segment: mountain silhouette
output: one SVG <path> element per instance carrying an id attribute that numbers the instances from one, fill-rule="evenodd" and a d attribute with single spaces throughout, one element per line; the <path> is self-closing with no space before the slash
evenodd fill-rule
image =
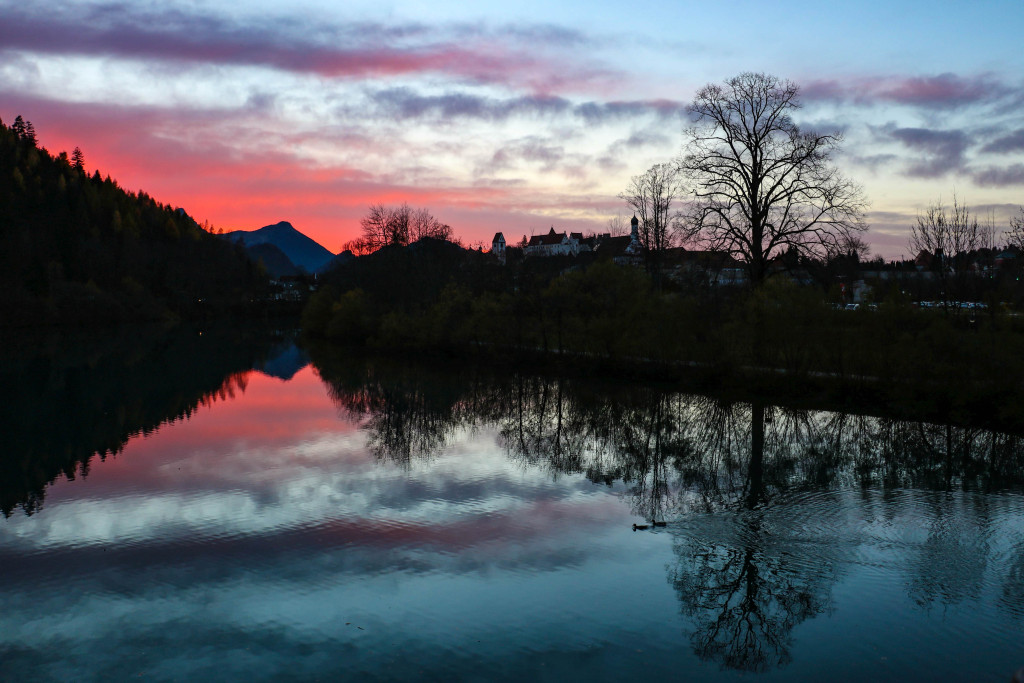
<path id="1" fill-rule="evenodd" d="M 281 250 L 294 265 L 312 274 L 318 272 L 334 258 L 334 254 L 315 241 L 294 228 L 290 223 L 283 221 L 276 224 L 263 227 L 257 230 L 249 231 L 240 230 L 224 233 L 224 237 L 234 242 L 240 241 L 248 248 L 263 244 L 270 244 Z"/>
<path id="2" fill-rule="evenodd" d="M 301 274 L 301 270 L 296 266 L 280 248 L 270 242 L 266 242 L 246 247 L 246 251 L 252 260 L 263 264 L 268 275 L 273 278 L 279 278 L 287 276 L 296 276 Z"/>

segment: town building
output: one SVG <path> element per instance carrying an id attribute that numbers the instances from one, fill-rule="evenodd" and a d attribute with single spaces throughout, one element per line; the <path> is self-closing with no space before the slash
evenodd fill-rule
<path id="1" fill-rule="evenodd" d="M 526 244 L 524 251 L 525 256 L 535 256 L 578 255 L 581 251 L 582 233 L 574 233 L 568 234 L 564 232 L 556 233 L 552 226 L 547 234 L 532 236 Z"/>

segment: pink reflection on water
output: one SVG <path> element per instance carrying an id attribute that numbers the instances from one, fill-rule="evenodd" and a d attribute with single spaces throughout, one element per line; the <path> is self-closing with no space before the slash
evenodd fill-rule
<path id="1" fill-rule="evenodd" d="M 319 440 L 355 434 L 359 425 L 340 414 L 328 396 L 326 388 L 312 366 L 307 366 L 287 382 L 254 370 L 229 377 L 219 391 L 205 398 L 189 417 L 164 424 L 147 435 L 140 434 L 130 439 L 117 456 L 91 459 L 89 476 L 70 482 L 61 477 L 46 494 L 51 504 L 62 498 L 105 495 L 114 491 L 164 490 L 202 487 L 215 488 L 223 478 L 226 461 L 236 461 L 231 467 L 237 469 L 241 454 L 249 452 L 274 453 L 276 460 L 287 459 L 300 461 L 305 458 L 303 445 Z M 337 456 L 367 460 L 372 459 L 356 448 L 337 452 Z"/>

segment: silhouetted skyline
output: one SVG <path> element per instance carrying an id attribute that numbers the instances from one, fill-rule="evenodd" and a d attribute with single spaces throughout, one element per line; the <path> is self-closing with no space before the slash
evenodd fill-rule
<path id="1" fill-rule="evenodd" d="M 256 228 L 286 219 L 334 252 L 359 233 L 358 221 L 370 203 L 407 201 L 428 208 L 467 242 L 486 241 L 498 230 L 511 239 L 547 230 L 604 231 L 610 218 L 627 213 L 617 196 L 632 176 L 679 153 L 686 106 L 700 86 L 749 70 L 770 72 L 801 84 L 803 105 L 798 121 L 805 126 L 843 130 L 846 136 L 840 168 L 863 185 L 871 204 L 869 243 L 887 257 L 907 253 L 906 236 L 917 210 L 956 191 L 980 216 L 993 209 L 997 221 L 1015 211 L 1024 181 L 1024 90 L 1019 77 L 1024 68 L 1014 29 L 1019 8 L 1010 2 L 941 10 L 908 1 L 837 6 L 793 2 L 768 14 L 752 3 L 728 4 L 516 3 L 512 6 L 356 2 L 337 7 L 311 1 L 283 8 L 254 2 L 242 10 L 218 1 L 172 5 L 112 5 L 86 1 L 47 7 L 1 2 L 0 117 L 9 124 L 18 113 L 35 123 L 41 144 L 53 152 L 82 147 L 87 165 L 227 230 Z"/>

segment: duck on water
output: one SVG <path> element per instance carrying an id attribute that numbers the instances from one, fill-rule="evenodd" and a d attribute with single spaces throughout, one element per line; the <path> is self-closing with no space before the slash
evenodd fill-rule
<path id="1" fill-rule="evenodd" d="M 662 521 L 656 521 L 652 519 L 650 525 L 646 524 L 633 524 L 632 527 L 633 531 L 641 530 L 645 530 L 649 528 L 666 527 L 668 522 Z"/>

